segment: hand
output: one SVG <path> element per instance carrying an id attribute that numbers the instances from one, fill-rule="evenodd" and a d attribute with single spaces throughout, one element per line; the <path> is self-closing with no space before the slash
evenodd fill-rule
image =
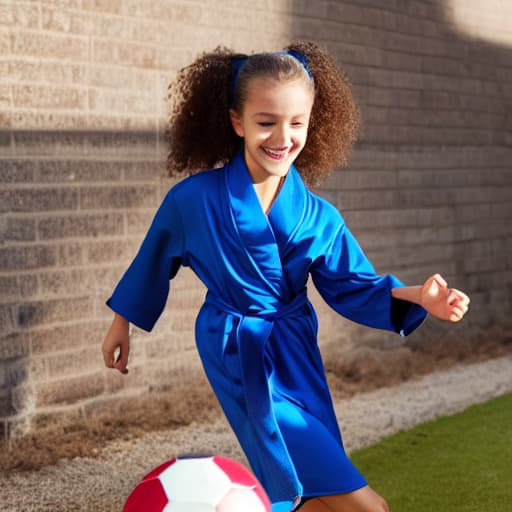
<path id="1" fill-rule="evenodd" d="M 457 322 L 461 320 L 467 311 L 470 301 L 469 297 L 459 290 L 448 288 L 448 284 L 441 275 L 435 274 L 426 280 L 421 289 L 421 305 L 431 314 L 439 319 Z"/>
<path id="2" fill-rule="evenodd" d="M 116 369 L 123 374 L 129 373 L 127 367 L 129 351 L 129 322 L 120 315 L 116 314 L 103 343 L 102 350 L 104 361 L 106 367 Z M 116 359 L 115 354 L 117 349 L 119 349 L 119 353 Z"/>

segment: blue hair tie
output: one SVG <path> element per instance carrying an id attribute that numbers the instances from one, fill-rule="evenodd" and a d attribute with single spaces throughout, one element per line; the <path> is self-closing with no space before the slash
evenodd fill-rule
<path id="1" fill-rule="evenodd" d="M 247 56 L 240 56 L 238 57 L 234 57 L 231 61 L 232 74 L 231 81 L 231 86 L 230 95 L 232 104 L 234 103 L 235 93 L 237 83 L 241 71 L 245 65 L 249 57 Z M 301 52 L 297 50 L 283 50 L 285 51 L 276 52 L 276 55 L 288 55 L 294 58 L 301 63 L 310 78 L 313 79 L 313 76 L 308 64 L 306 55 Z"/>
<path id="2" fill-rule="evenodd" d="M 231 60 L 232 75 L 231 80 L 230 95 L 232 107 L 234 105 L 235 92 L 238 79 L 239 75 L 242 69 L 246 63 L 248 58 L 247 56 L 239 56 L 241 57 L 236 57 Z"/>
<path id="3" fill-rule="evenodd" d="M 297 50 L 286 50 L 282 53 L 292 56 L 302 64 L 307 73 L 310 78 L 314 78 L 308 64 L 306 55 L 303 53 Z"/>

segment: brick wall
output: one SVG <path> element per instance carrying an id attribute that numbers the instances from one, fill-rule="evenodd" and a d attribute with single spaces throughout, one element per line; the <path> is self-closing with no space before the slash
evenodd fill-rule
<path id="1" fill-rule="evenodd" d="M 315 1 L 72 0 L 0 1 L 0 436 L 26 430 L 38 414 L 78 411 L 82 415 L 99 404 L 153 389 L 184 385 L 200 370 L 192 334 L 193 322 L 205 290 L 189 272 L 181 271 L 175 281 L 167 310 L 151 335 L 134 331 L 130 374 L 125 378 L 102 369 L 100 346 L 111 316 L 103 302 L 135 252 L 161 197 L 172 183 L 164 175 L 165 146 L 161 140 L 166 118 L 166 86 L 178 70 L 202 51 L 222 44 L 243 51 L 277 49 L 295 37 L 314 38 L 330 48 L 351 77 L 362 114 L 363 131 L 350 168 L 336 173 L 320 192 L 341 207 L 349 224 L 379 270 L 392 272 L 412 283 L 437 270 L 473 296 L 473 310 L 464 325 L 446 327 L 430 321 L 412 341 L 421 344 L 448 332 L 463 337 L 498 325 L 505 329 L 511 301 L 511 134 L 512 48 L 461 32 L 454 4 L 431 1 Z M 326 353 L 346 354 L 359 348 L 394 351 L 401 342 L 397 337 L 356 327 L 330 313 L 312 293 L 321 315 L 321 342 Z M 465 6 L 465 20 L 471 20 L 487 9 L 473 2 Z M 511 8 L 497 4 L 505 19 Z"/>

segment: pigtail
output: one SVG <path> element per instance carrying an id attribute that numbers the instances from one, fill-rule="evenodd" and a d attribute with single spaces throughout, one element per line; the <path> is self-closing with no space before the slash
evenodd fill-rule
<path id="1" fill-rule="evenodd" d="M 166 135 L 170 148 L 167 161 L 169 176 L 176 176 L 182 173 L 192 173 L 223 164 L 233 157 L 242 143 L 233 130 L 229 115 L 231 71 L 231 60 L 238 55 L 227 49 L 219 47 L 212 52 L 204 53 L 189 66 L 182 69 L 175 80 L 169 87 L 168 97 L 171 107 L 169 123 Z"/>
<path id="2" fill-rule="evenodd" d="M 315 83 L 315 98 L 310 121 L 307 142 L 296 162 L 296 166 L 306 182 L 310 185 L 317 185 L 327 177 L 335 168 L 346 166 L 349 162 L 352 147 L 357 137 L 359 116 L 353 97 L 350 84 L 332 57 L 314 43 L 305 41 L 300 41 L 289 45 L 286 49 L 301 52 L 305 55 Z"/>

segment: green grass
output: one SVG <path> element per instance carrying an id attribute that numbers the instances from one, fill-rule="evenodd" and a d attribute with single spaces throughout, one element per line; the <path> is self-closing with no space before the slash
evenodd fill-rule
<path id="1" fill-rule="evenodd" d="M 512 394 L 508 394 L 481 405 L 471 407 L 462 413 L 434 421 L 395 435 L 373 446 L 353 453 L 351 458 L 366 477 L 373 488 L 386 498 L 393 512 L 512 512 Z"/>

